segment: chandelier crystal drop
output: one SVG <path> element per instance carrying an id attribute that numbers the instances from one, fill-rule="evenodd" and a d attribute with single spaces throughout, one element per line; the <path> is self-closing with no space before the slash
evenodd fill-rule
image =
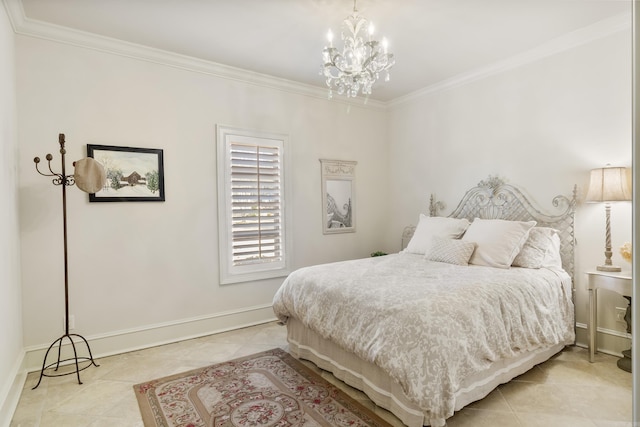
<path id="1" fill-rule="evenodd" d="M 395 63 L 394 55 L 388 52 L 388 43 L 384 37 L 381 42 L 373 39 L 374 27 L 368 20 L 358 14 L 355 0 L 354 1 L 353 13 L 343 20 L 341 35 L 343 46 L 342 52 L 333 46 L 333 34 L 330 29 L 326 37 L 329 43 L 322 51 L 323 61 L 321 73 L 326 79 L 326 83 L 329 88 L 329 98 L 331 98 L 335 89 L 339 95 L 345 95 L 349 97 L 355 97 L 360 93 L 367 96 L 371 94 L 372 86 L 379 78 L 380 73 L 386 73 L 384 81 L 389 81 L 389 70 Z"/>

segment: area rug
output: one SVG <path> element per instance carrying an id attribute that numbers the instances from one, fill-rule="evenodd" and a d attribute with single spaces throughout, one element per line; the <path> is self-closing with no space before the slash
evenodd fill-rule
<path id="1" fill-rule="evenodd" d="M 386 427 L 391 425 L 281 349 L 274 349 L 268 351 L 136 385 L 134 387 L 145 427 L 220 427 L 313 426 Z"/>

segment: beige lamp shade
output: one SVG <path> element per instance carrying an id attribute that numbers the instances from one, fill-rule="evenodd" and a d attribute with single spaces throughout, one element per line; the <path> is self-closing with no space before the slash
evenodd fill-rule
<path id="1" fill-rule="evenodd" d="M 606 167 L 591 170 L 589 189 L 586 197 L 586 201 L 591 202 L 601 202 L 628 201 L 632 200 L 631 185 L 632 176 L 630 168 L 618 167 Z"/>
<path id="2" fill-rule="evenodd" d="M 88 157 L 74 162 L 75 171 L 74 172 L 74 179 L 77 187 L 81 190 L 88 193 L 96 193 L 102 189 L 106 181 L 106 173 L 103 166 L 92 158 Z"/>

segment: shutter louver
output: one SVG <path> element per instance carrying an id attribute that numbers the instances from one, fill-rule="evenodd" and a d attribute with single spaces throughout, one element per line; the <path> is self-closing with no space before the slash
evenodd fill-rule
<path id="1" fill-rule="evenodd" d="M 234 267 L 283 261 L 282 204 L 282 177 L 280 148 L 276 146 L 231 143 L 229 146 L 230 152 L 231 180 L 231 213 L 232 263 Z"/>

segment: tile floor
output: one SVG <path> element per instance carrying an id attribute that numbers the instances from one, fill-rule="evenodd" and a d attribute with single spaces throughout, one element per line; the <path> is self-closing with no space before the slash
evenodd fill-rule
<path id="1" fill-rule="evenodd" d="M 78 384 L 74 375 L 45 379 L 35 391 L 30 389 L 36 384 L 39 373 L 30 373 L 10 427 L 143 427 L 132 386 L 138 383 L 277 347 L 287 349 L 285 328 L 274 322 L 262 325 L 124 354 L 98 359 L 99 367 L 91 367 L 81 373 L 83 385 Z M 471 426 L 574 427 L 631 427 L 632 385 L 631 375 L 617 368 L 616 358 L 599 353 L 596 363 L 589 363 L 587 349 L 572 347 L 507 384 L 500 386 L 484 399 L 465 408 L 448 420 L 448 427 Z M 342 384 L 349 393 L 371 407 L 375 406 L 363 394 Z M 402 426 L 390 413 L 378 408 L 377 411 L 394 425 Z M 330 374 L 324 373 L 325 378 L 340 385 Z"/>

